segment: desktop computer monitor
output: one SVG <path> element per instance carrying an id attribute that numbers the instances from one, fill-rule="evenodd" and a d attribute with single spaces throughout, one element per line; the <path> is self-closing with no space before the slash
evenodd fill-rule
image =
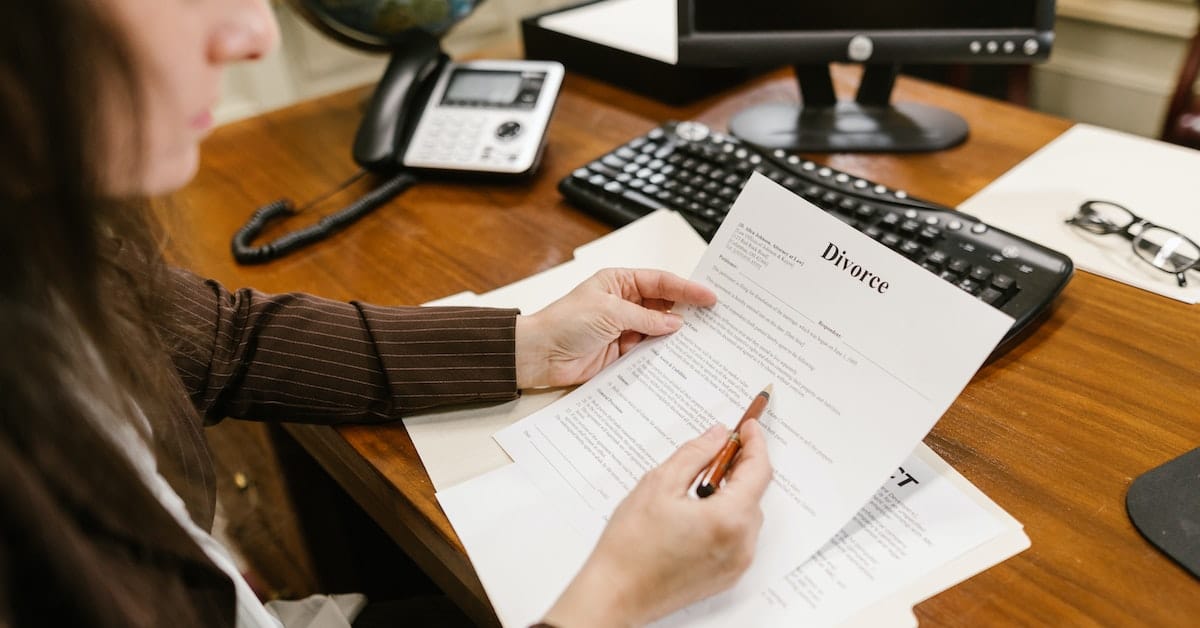
<path id="1" fill-rule="evenodd" d="M 928 151 L 951 147 L 966 139 L 967 122 L 950 111 L 916 103 L 891 103 L 891 91 L 901 63 L 1023 64 L 1046 60 L 1053 42 L 1054 0 L 838 0 L 832 3 L 801 0 L 678 0 L 679 63 L 712 66 L 764 66 L 784 63 L 793 65 L 800 88 L 802 103 L 770 103 L 743 110 L 730 121 L 730 132 L 744 140 L 767 147 L 804 152 Z M 864 63 L 864 72 L 855 101 L 837 101 L 829 71 L 829 62 Z"/>

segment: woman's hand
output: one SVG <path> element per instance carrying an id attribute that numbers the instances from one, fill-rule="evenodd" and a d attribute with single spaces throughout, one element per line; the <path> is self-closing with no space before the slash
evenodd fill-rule
<path id="1" fill-rule="evenodd" d="M 732 586 L 750 564 L 762 522 L 761 499 L 772 476 L 763 434 L 757 421 L 746 421 L 740 432 L 743 444 L 739 459 L 719 491 L 706 500 L 687 495 L 690 486 L 728 439 L 728 432 L 719 425 L 686 444 L 659 467 L 647 473 L 615 511 L 588 561 L 545 617 L 544 622 L 563 628 L 640 626 Z"/>
<path id="2" fill-rule="evenodd" d="M 716 303 L 716 295 L 709 288 L 664 271 L 652 270 L 605 269 L 586 280 L 565 296 L 533 315 L 518 317 L 516 331 L 516 356 L 518 388 L 571 385 L 586 381 L 646 337 L 669 334 L 681 328 L 681 317 L 668 311 L 676 304 L 710 306 Z"/>

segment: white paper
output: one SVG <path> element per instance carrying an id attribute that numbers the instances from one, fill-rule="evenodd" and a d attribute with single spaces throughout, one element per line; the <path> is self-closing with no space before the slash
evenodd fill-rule
<path id="1" fill-rule="evenodd" d="M 796 593 L 792 583 L 799 578 L 791 573 L 743 600 L 734 616 L 705 615 L 706 604 L 666 619 L 661 625 L 716 626 L 735 625 L 758 626 L 916 626 L 911 610 L 912 605 L 1005 559 L 1029 545 L 1020 525 L 922 444 L 901 466 L 920 481 L 921 493 L 892 480 L 874 498 L 881 502 L 889 493 L 898 500 L 891 508 L 904 507 L 908 521 L 923 525 L 928 543 L 910 547 L 906 556 L 867 566 L 874 582 L 862 575 L 852 580 L 841 573 L 850 586 L 839 594 L 825 596 L 816 611 L 809 611 L 793 598 L 791 611 L 782 607 L 779 599 Z M 518 465 L 511 464 L 438 493 L 438 499 L 464 545 L 503 626 L 526 626 L 540 619 L 586 559 L 592 544 L 574 529 Z M 851 523 L 838 534 L 844 544 L 872 545 L 872 533 Z M 893 517 L 881 519 L 874 536 L 889 534 L 903 539 L 912 526 Z M 816 569 L 820 561 L 799 565 L 795 569 Z"/>
<path id="2" fill-rule="evenodd" d="M 883 600 L 891 593 L 903 590 L 916 574 L 933 573 L 940 566 L 1015 529 L 1020 531 L 1020 524 L 994 505 L 929 449 L 921 445 L 842 530 L 813 557 L 764 592 L 763 599 L 785 619 L 778 625 L 839 625 L 861 611 L 862 600 Z M 922 597 L 901 600 L 909 608 Z"/>
<path id="3" fill-rule="evenodd" d="M 758 174 L 748 182 L 692 276 L 716 289 L 720 302 L 711 309 L 683 308 L 684 328 L 669 337 L 648 341 L 555 404 L 503 430 L 495 436 L 507 452 L 551 498 L 580 532 L 594 540 L 617 504 L 644 473 L 716 421 L 732 426 L 750 399 L 769 382 L 775 384 L 771 404 L 761 420 L 776 475 L 762 502 L 766 516 L 755 561 L 734 590 L 711 601 L 704 613 L 711 617 L 734 613 L 735 601 L 770 584 L 815 552 L 858 511 L 940 417 L 1012 324 L 1012 319 L 950 285 Z M 844 257 L 825 258 L 835 246 Z"/>
<path id="4" fill-rule="evenodd" d="M 1125 206 L 1138 216 L 1180 232 L 1194 240 L 1200 239 L 1200 211 L 1196 211 L 1194 179 L 1200 170 L 1200 152 L 1194 150 L 1079 123 L 962 204 L 959 208 L 993 225 L 1067 254 L 1078 268 L 1188 303 L 1200 303 L 1200 273 L 1192 272 L 1188 287 L 1178 287 L 1175 276 L 1158 270 L 1136 256 L 1129 241 L 1118 235 L 1097 236 L 1065 223 L 1086 200 L 1106 200 Z"/>
<path id="5" fill-rule="evenodd" d="M 483 295 L 466 292 L 425 304 L 517 308 L 527 313 L 535 312 L 562 296 L 600 269 L 615 265 L 666 270 L 684 276 L 689 275 L 707 245 L 677 212 L 660 210 L 576 249 L 573 260 Z M 511 461 L 491 436 L 499 430 L 556 400 L 566 393 L 566 389 L 523 391 L 521 398 L 507 403 L 439 409 L 402 419 L 435 488 L 440 490 L 507 464 Z"/>
<path id="6" fill-rule="evenodd" d="M 607 0 L 571 9 L 557 12 L 541 18 L 538 23 L 541 27 L 575 37 L 675 65 L 678 57 L 676 0 Z"/>

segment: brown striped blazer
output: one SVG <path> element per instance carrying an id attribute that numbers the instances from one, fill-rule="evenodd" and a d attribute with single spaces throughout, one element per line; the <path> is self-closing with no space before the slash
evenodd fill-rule
<path id="1" fill-rule="evenodd" d="M 196 411 L 156 422 L 168 428 L 156 437 L 160 470 L 185 501 L 194 520 L 204 529 L 211 529 L 215 500 L 214 473 L 201 428 L 225 417 L 332 424 L 388 421 L 443 404 L 509 400 L 517 395 L 515 365 L 515 310 L 397 307 L 335 302 L 304 294 L 264 294 L 247 288 L 233 292 L 183 271 L 175 271 L 169 283 L 166 337 L 182 387 Z M 0 599 L 0 628 L 37 616 L 39 625 L 155 626 L 226 626 L 233 622 L 233 586 L 151 496 L 135 505 L 134 512 L 118 512 L 105 495 L 136 490 L 140 481 L 130 468 L 129 477 L 95 477 L 82 462 L 54 453 L 54 442 L 19 449 L 0 437 Z"/>

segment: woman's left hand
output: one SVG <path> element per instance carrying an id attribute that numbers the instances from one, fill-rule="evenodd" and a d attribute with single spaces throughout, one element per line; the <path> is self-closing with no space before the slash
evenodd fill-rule
<path id="1" fill-rule="evenodd" d="M 605 269 L 597 273 L 560 299 L 533 315 L 518 317 L 516 325 L 516 352 L 517 382 L 519 388 L 571 385 L 586 381 L 646 337 L 669 334 L 681 328 L 682 318 L 668 311 L 677 303 L 709 307 L 717 302 L 716 295 L 709 288 L 665 271 L 637 269 Z"/>

